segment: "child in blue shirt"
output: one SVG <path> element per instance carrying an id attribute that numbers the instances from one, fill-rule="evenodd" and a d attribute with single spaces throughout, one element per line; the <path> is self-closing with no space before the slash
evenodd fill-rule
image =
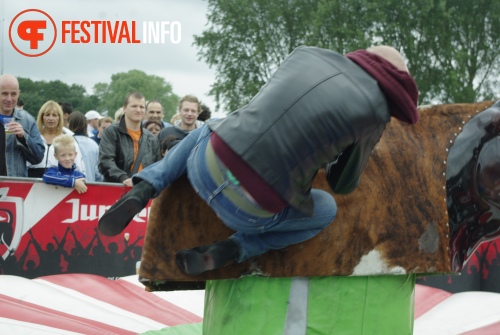
<path id="1" fill-rule="evenodd" d="M 55 166 L 47 168 L 43 176 L 43 181 L 49 184 L 57 185 L 66 187 L 75 188 L 79 194 L 85 193 L 88 190 L 85 182 L 85 175 L 79 171 L 76 170 L 75 159 L 77 155 L 74 138 L 71 135 L 63 134 L 54 138 L 53 142 L 54 150 L 54 155 L 58 162 L 58 166 L 56 168 Z"/>

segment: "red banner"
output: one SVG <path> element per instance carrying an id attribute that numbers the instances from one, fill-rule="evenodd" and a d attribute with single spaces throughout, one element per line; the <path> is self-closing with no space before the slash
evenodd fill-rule
<path id="1" fill-rule="evenodd" d="M 130 189 L 122 185 L 97 183 L 88 185 L 88 192 L 79 195 L 74 189 L 48 185 L 39 180 L 16 178 L 1 178 L 0 184 L 0 273 L 32 278 L 62 273 L 83 273 L 96 274 L 108 277 L 120 277 L 136 273 L 136 267 L 141 258 L 142 248 L 145 235 L 150 203 L 142 212 L 138 214 L 123 233 L 114 237 L 108 237 L 98 233 L 97 226 L 98 220 L 111 205 Z"/>

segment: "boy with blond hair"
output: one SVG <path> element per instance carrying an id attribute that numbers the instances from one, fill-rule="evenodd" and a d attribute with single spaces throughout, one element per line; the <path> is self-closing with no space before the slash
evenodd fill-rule
<path id="1" fill-rule="evenodd" d="M 76 143 L 72 135 L 62 134 L 54 138 L 53 142 L 54 150 L 54 156 L 58 162 L 58 166 L 48 167 L 43 176 L 43 181 L 49 184 L 57 185 L 65 187 L 75 188 L 79 194 L 85 193 L 88 190 L 85 182 L 85 175 L 79 171 L 76 170 L 75 159 L 77 155 L 76 147 Z"/>

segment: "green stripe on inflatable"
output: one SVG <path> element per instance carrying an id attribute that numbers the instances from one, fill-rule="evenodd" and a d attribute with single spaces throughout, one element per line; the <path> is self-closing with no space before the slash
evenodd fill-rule
<path id="1" fill-rule="evenodd" d="M 415 275 L 389 275 L 385 276 L 323 277 L 305 278 L 308 282 L 308 299 L 300 303 L 307 307 L 305 331 L 302 327 L 304 323 L 297 319 L 300 329 L 288 329 L 285 334 L 285 327 L 290 327 L 290 319 L 287 323 L 287 314 L 300 318 L 300 313 L 290 314 L 289 303 L 291 295 L 290 289 L 293 278 L 280 278 L 246 277 L 235 280 L 227 280 L 207 281 L 205 297 L 205 308 L 203 326 L 203 335 L 234 335 L 290 334 L 311 335 L 346 334 L 364 335 L 373 334 L 393 334 L 404 335 L 413 333 Z"/>
<path id="2" fill-rule="evenodd" d="M 197 323 L 195 324 L 188 324 L 182 325 L 166 328 L 159 330 L 151 330 L 139 335 L 202 335 L 202 323 Z"/>

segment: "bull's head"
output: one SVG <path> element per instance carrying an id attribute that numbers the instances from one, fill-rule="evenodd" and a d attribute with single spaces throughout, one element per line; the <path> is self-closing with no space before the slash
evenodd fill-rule
<path id="1" fill-rule="evenodd" d="M 447 204 L 450 226 L 450 255 L 453 271 L 460 272 L 467 261 L 481 243 L 500 236 L 500 100 L 492 106 L 478 114 L 467 123 L 451 148 L 448 156 L 447 181 Z"/>

